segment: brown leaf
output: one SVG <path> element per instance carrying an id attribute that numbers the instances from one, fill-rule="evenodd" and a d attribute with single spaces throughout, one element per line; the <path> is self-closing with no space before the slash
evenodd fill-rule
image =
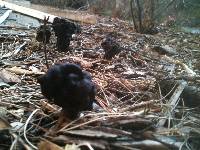
<path id="1" fill-rule="evenodd" d="M 21 81 L 18 76 L 12 73 L 11 72 L 4 69 L 0 71 L 0 81 L 3 81 L 5 83 L 20 83 Z"/>
<path id="2" fill-rule="evenodd" d="M 9 128 L 10 126 L 10 125 L 6 119 L 2 117 L 0 117 L 0 130 Z"/>
<path id="3" fill-rule="evenodd" d="M 41 150 L 64 150 L 64 149 L 57 145 L 47 140 L 45 140 L 41 141 L 38 145 L 38 149 Z"/>
<path id="4" fill-rule="evenodd" d="M 45 72 L 41 72 L 37 71 L 38 72 L 26 70 L 18 67 L 13 67 L 11 68 L 6 68 L 6 70 L 20 75 L 26 74 L 29 75 L 43 75 L 44 73 Z"/>

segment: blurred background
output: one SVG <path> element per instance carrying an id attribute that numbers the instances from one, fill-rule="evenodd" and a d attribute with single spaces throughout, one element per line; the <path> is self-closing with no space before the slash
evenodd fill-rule
<path id="1" fill-rule="evenodd" d="M 200 33 L 200 0 L 140 0 L 82 0 L 32 0 L 28 1 L 22 0 L 6 0 L 8 1 L 27 6 L 33 5 L 37 10 L 37 6 L 41 10 L 54 9 L 50 7 L 56 7 L 60 9 L 74 10 L 81 11 L 85 11 L 99 15 L 103 16 L 107 16 L 129 21 L 134 23 L 134 26 L 138 32 L 148 33 L 154 28 L 159 25 L 163 25 L 176 28 L 182 30 L 186 32 L 196 33 Z M 44 7 L 40 7 L 41 4 Z"/>

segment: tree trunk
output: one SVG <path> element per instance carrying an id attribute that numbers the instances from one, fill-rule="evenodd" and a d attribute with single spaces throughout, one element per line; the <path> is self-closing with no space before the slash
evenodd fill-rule
<path id="1" fill-rule="evenodd" d="M 155 24 L 154 16 L 155 8 L 155 0 L 130 0 L 132 17 L 134 25 L 135 28 L 137 32 L 144 33 L 151 33 L 151 30 L 154 28 Z"/>

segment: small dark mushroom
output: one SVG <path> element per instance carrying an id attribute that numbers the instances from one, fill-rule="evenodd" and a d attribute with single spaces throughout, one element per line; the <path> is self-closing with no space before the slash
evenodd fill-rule
<path id="1" fill-rule="evenodd" d="M 55 35 L 57 38 L 57 45 L 56 45 L 58 50 L 61 51 L 67 51 L 69 48 L 70 42 L 72 38 L 72 34 L 79 33 L 81 32 L 81 30 L 80 26 L 71 21 L 65 20 L 66 19 L 55 17 L 52 26 L 55 33 Z"/>
<path id="2" fill-rule="evenodd" d="M 101 44 L 102 47 L 105 53 L 104 58 L 105 59 L 111 60 L 109 59 L 111 59 L 116 55 L 121 52 L 121 48 L 119 43 L 115 40 L 115 38 L 110 35 L 107 35 L 107 36 Z"/>
<path id="3" fill-rule="evenodd" d="M 67 63 L 63 64 L 57 64 L 53 66 L 48 70 L 46 74 L 39 77 L 38 80 L 39 85 L 40 83 L 42 93 L 48 100 L 53 102 L 59 106 L 62 107 L 63 111 L 67 117 L 71 119 L 75 119 L 81 111 L 91 110 L 92 109 L 92 105 L 95 99 L 96 90 L 95 85 L 92 81 L 92 79 L 89 73 L 85 71 L 82 71 L 82 70 L 78 65 Z"/>
<path id="4" fill-rule="evenodd" d="M 37 32 L 36 39 L 38 42 L 43 42 L 44 44 L 46 39 L 46 43 L 49 43 L 50 38 L 51 34 L 51 31 L 49 26 L 46 26 L 42 25 L 38 28 Z"/>

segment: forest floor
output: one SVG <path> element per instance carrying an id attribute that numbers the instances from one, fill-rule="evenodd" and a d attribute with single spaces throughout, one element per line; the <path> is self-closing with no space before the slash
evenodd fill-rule
<path id="1" fill-rule="evenodd" d="M 155 35 L 151 35 L 135 33 L 132 25 L 125 21 L 114 19 L 101 17 L 97 23 L 92 25 L 86 24 L 81 24 L 82 33 L 74 35 L 70 45 L 70 51 L 65 53 L 56 51 L 56 39 L 54 35 L 51 38 L 50 43 L 46 45 L 48 53 L 48 63 L 51 65 L 62 62 L 69 62 L 78 64 L 85 70 L 90 72 L 97 87 L 97 92 L 96 99 L 101 105 L 90 112 L 83 112 L 78 119 L 70 122 L 65 126 L 52 133 L 51 129 L 55 124 L 58 118 L 59 107 L 49 103 L 41 94 L 40 87 L 37 81 L 37 77 L 47 71 L 44 55 L 43 44 L 37 42 L 35 39 L 36 28 L 26 29 L 21 27 L 9 26 L 0 26 L 0 40 L 1 44 L 0 59 L 0 135 L 0 145 L 1 149 L 23 149 L 58 150 L 62 149 L 77 150 L 84 148 L 92 150 L 93 149 L 135 149 L 194 149 L 198 150 L 200 146 L 199 142 L 200 138 L 200 125 L 199 110 L 198 106 L 200 102 L 198 95 L 196 99 L 185 97 L 183 93 L 186 87 L 194 87 L 197 94 L 200 81 L 199 76 L 200 72 L 199 68 L 200 60 L 200 35 L 180 32 L 176 32 L 169 28 L 162 26 L 159 33 Z M 121 52 L 111 60 L 107 60 L 103 59 L 104 53 L 101 44 L 104 39 L 111 32 L 121 47 Z M 161 81 L 168 80 L 173 82 L 172 88 Z M 166 89 L 169 89 L 166 94 Z"/>

